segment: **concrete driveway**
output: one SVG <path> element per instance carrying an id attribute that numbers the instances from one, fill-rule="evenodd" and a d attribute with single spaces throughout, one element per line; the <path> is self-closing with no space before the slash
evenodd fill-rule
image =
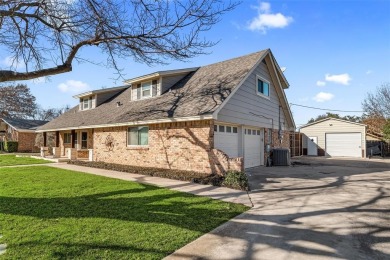
<path id="1" fill-rule="evenodd" d="M 250 194 L 254 207 L 245 213 L 235 218 L 177 251 L 166 259 L 331 259 L 390 259 L 390 164 L 380 160 L 332 160 L 303 158 L 295 166 L 285 167 L 264 167 L 254 168 L 248 171 L 252 190 Z"/>

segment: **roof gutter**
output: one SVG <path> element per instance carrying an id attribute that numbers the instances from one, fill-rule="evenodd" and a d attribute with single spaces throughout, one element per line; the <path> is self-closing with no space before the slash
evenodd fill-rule
<path id="1" fill-rule="evenodd" d="M 71 130 L 85 129 L 96 128 L 117 127 L 124 126 L 143 125 L 148 124 L 169 123 L 176 122 L 192 121 L 209 120 L 214 119 L 213 115 L 212 114 L 209 114 L 205 115 L 196 116 L 188 117 L 175 118 L 165 119 L 158 119 L 152 120 L 136 121 L 120 123 L 109 124 L 95 125 L 79 126 L 75 127 L 71 127 L 57 128 L 41 130 L 36 130 L 37 133 L 44 132 L 62 131 Z"/>

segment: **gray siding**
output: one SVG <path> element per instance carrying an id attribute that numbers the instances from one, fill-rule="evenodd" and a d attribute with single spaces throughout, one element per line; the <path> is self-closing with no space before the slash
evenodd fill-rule
<path id="1" fill-rule="evenodd" d="M 96 106 L 98 106 L 105 102 L 105 101 L 109 99 L 115 95 L 122 91 L 123 90 L 115 90 L 117 91 L 113 91 L 105 93 L 97 94 L 96 97 L 96 103 L 95 101 Z M 94 105 L 93 107 L 95 107 Z"/>
<path id="2" fill-rule="evenodd" d="M 325 151 L 326 141 L 325 139 L 326 133 L 361 133 L 362 137 L 362 142 L 361 146 L 364 150 L 366 139 L 365 130 L 365 126 L 347 122 L 331 119 L 325 121 L 314 124 L 300 129 L 300 131 L 303 135 L 302 140 L 302 147 L 307 149 L 307 137 L 317 137 L 317 144 L 319 148 Z"/>
<path id="3" fill-rule="evenodd" d="M 266 65 L 262 61 L 240 87 L 218 114 L 218 121 L 230 122 L 245 125 L 267 128 L 279 129 L 279 98 L 277 94 Z M 269 82 L 270 82 L 270 95 L 268 99 L 258 95 L 256 91 L 257 79 L 257 75 Z M 285 118 L 285 113 L 289 114 L 280 107 L 280 112 L 281 118 L 280 118 L 282 129 L 289 129 L 288 123 Z"/>
<path id="4" fill-rule="evenodd" d="M 163 77 L 161 81 L 162 81 L 161 87 L 161 91 L 160 93 L 162 94 L 169 90 L 169 88 L 170 88 L 185 76 L 188 74 L 178 74 L 180 75 L 169 76 Z"/>

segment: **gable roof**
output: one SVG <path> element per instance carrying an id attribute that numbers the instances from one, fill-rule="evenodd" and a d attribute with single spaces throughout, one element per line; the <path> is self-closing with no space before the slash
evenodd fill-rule
<path id="1" fill-rule="evenodd" d="M 130 96 L 131 88 L 127 88 L 106 102 L 93 109 L 83 111 L 79 111 L 78 105 L 71 109 L 67 112 L 43 126 L 38 128 L 38 131 L 47 131 L 88 128 L 104 127 L 135 124 L 139 123 L 177 121 L 181 121 L 201 119 L 209 119 L 213 118 L 213 114 L 218 108 L 239 85 L 253 68 L 267 54 L 271 51 L 267 49 L 262 51 L 201 67 L 194 71 L 189 72 L 185 77 L 174 85 L 168 92 L 156 97 L 145 99 L 130 101 Z"/>
<path id="2" fill-rule="evenodd" d="M 28 131 L 34 132 L 39 127 L 47 123 L 48 123 L 48 121 L 36 120 L 21 119 L 11 118 L 2 118 L 2 121 L 9 125 L 11 127 L 20 132 L 30 132 Z"/>
<path id="3" fill-rule="evenodd" d="M 300 129 L 314 125 L 325 121 L 332 120 L 340 121 L 341 122 L 353 124 L 362 126 L 366 126 L 367 125 L 355 122 L 354 122 L 340 119 L 336 118 L 328 117 L 327 118 L 320 120 L 304 125 L 300 127 Z"/>

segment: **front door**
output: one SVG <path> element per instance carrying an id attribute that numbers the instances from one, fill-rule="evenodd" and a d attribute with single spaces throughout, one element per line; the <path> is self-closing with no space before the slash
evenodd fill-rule
<path id="1" fill-rule="evenodd" d="M 308 137 L 307 144 L 307 150 L 308 148 L 307 154 L 311 156 L 318 156 L 317 139 L 317 137 Z"/>

